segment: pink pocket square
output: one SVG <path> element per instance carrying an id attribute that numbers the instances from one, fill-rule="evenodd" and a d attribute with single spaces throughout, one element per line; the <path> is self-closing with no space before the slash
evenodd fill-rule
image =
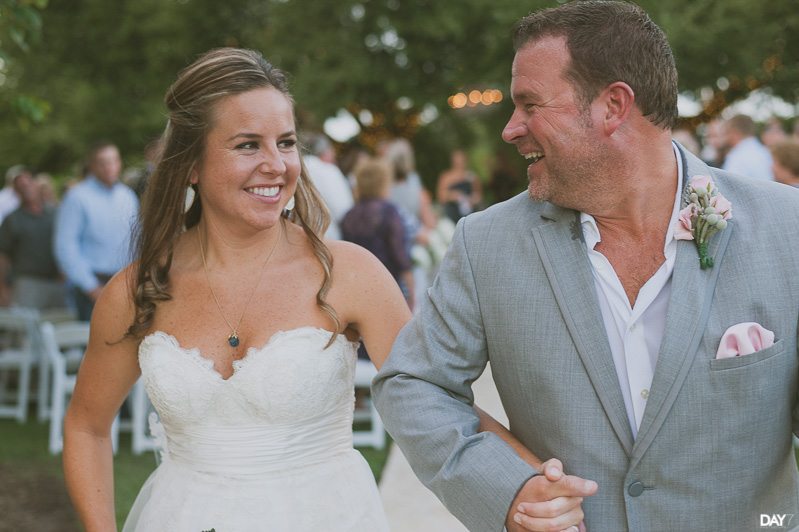
<path id="1" fill-rule="evenodd" d="M 774 344 L 774 333 L 753 322 L 747 322 L 734 325 L 727 329 L 723 335 L 716 355 L 716 359 L 728 358 L 732 357 L 748 355 L 769 347 Z"/>

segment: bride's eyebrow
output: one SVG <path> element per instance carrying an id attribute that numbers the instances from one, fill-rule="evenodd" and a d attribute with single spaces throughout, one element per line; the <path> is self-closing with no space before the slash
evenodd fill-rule
<path id="1" fill-rule="evenodd" d="M 235 135 L 227 139 L 226 142 L 228 142 L 239 139 L 257 139 L 261 138 L 261 135 L 254 133 L 242 132 Z"/>
<path id="2" fill-rule="evenodd" d="M 263 136 L 257 133 L 245 132 L 241 132 L 232 136 L 225 141 L 228 142 L 239 139 L 251 140 L 252 139 L 259 139 Z M 283 138 L 292 137 L 296 136 L 296 131 L 292 129 L 285 132 L 279 135 L 278 138 Z"/>

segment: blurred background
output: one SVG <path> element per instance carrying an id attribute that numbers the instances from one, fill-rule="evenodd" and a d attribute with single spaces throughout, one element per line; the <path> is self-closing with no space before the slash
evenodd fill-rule
<path id="1" fill-rule="evenodd" d="M 333 140 L 340 157 L 355 145 L 373 149 L 382 140 L 397 136 L 412 140 L 420 177 L 432 191 L 438 174 L 448 166 L 451 149 L 466 148 L 471 164 L 486 185 L 485 198 L 490 204 L 525 188 L 524 162 L 498 136 L 511 111 L 508 90 L 513 52 L 509 36 L 514 22 L 532 10 L 560 3 L 553 0 L 462 0 L 457 2 L 425 0 L 226 0 L 0 0 L 0 169 L 22 163 L 61 179 L 81 175 L 80 163 L 89 143 L 102 137 L 118 144 L 126 167 L 143 166 L 145 145 L 157 138 L 165 125 L 163 95 L 178 71 L 207 49 L 223 46 L 255 47 L 275 64 L 289 72 L 301 130 L 324 130 Z M 760 123 L 775 115 L 790 132 L 799 97 L 799 14 L 795 0 L 643 0 L 638 2 L 669 35 L 680 75 L 680 109 L 691 132 L 725 112 L 744 112 Z M 490 177 L 496 165 L 509 165 L 505 183 L 492 183 Z M 744 107 L 728 107 L 745 100 Z"/>

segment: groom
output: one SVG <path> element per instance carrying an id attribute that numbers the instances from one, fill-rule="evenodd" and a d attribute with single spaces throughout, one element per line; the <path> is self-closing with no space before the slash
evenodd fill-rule
<path id="1" fill-rule="evenodd" d="M 444 264 L 419 313 L 401 334 L 373 385 L 379 412 L 419 477 L 471 531 L 520 529 L 515 517 L 533 531 L 539 523 L 517 512 L 520 504 L 557 497 L 556 484 L 541 476 L 492 433 L 478 433 L 471 386 L 489 361 L 513 434 L 541 459 L 559 458 L 569 474 L 598 482 L 598 492 L 581 503 L 588 529 L 598 531 L 757 530 L 765 520 L 792 529 L 799 523 L 799 480 L 792 447 L 792 432 L 797 429 L 797 324 L 799 313 L 799 191 L 773 183 L 755 181 L 710 168 L 670 140 L 677 113 L 677 73 L 665 35 L 638 6 L 627 2 L 583 1 L 536 12 L 521 20 L 515 32 L 511 91 L 515 109 L 502 135 L 528 160 L 529 191 L 460 222 Z"/>

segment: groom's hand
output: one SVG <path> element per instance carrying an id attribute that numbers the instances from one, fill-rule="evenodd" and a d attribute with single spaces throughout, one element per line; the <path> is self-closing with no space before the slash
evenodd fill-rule
<path id="1" fill-rule="evenodd" d="M 542 473 L 528 480 L 519 492 L 511 505 L 506 521 L 507 532 L 532 531 L 567 530 L 573 531 L 586 529 L 582 523 L 584 516 L 581 506 L 583 497 L 594 495 L 598 488 L 596 482 L 564 474 L 562 463 L 555 458 L 542 463 Z"/>

